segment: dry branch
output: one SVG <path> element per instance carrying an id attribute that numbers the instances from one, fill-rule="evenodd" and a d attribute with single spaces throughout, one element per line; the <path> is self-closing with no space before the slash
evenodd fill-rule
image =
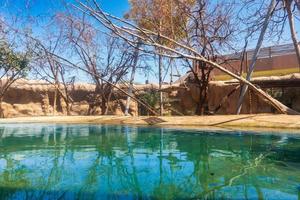
<path id="1" fill-rule="evenodd" d="M 167 40 L 175 46 L 177 46 L 177 50 L 175 47 L 173 48 L 157 43 L 152 37 L 158 34 L 148 30 L 140 28 L 126 21 L 110 15 L 104 13 L 96 2 L 94 2 L 96 9 L 81 2 L 77 8 L 91 16 L 116 35 L 123 39 L 131 45 L 135 44 L 134 40 L 131 39 L 132 37 L 141 42 L 149 47 L 153 47 L 156 49 L 161 49 L 161 53 L 160 55 L 173 58 L 183 58 L 203 62 L 214 68 L 218 69 L 251 88 L 253 92 L 254 92 L 277 110 L 280 114 L 289 114 L 294 115 L 299 113 L 289 108 L 270 96 L 265 92 L 263 90 L 259 89 L 250 82 L 226 69 L 220 65 L 207 59 L 195 50 L 192 48 L 180 43 L 175 41 L 169 37 L 159 34 L 159 36 Z M 120 24 L 124 24 L 132 26 L 130 27 L 119 26 L 111 20 L 116 20 Z M 145 47 L 141 50 L 148 52 L 150 51 Z"/>

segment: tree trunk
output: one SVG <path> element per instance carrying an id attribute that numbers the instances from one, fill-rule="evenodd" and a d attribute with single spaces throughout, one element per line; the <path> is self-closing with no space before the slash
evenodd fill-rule
<path id="1" fill-rule="evenodd" d="M 294 110 L 289 108 L 277 100 L 272 97 L 261 89 L 257 88 L 255 85 L 243 78 L 224 68 L 218 64 L 212 61 L 207 60 L 202 58 L 198 58 L 198 60 L 202 60 L 209 64 L 215 68 L 240 81 L 241 83 L 246 85 L 254 92 L 260 97 L 264 100 L 270 105 L 274 107 L 280 114 L 299 115 L 299 113 L 298 112 Z"/>
<path id="2" fill-rule="evenodd" d="M 70 116 L 71 115 L 70 111 L 70 107 L 69 102 L 66 102 L 67 116 Z"/>
<path id="3" fill-rule="evenodd" d="M 106 100 L 104 96 L 102 96 L 101 105 L 101 115 L 105 115 L 106 109 Z"/>
<path id="4" fill-rule="evenodd" d="M 275 8 L 276 4 L 276 0 L 271 0 L 271 3 L 268 10 L 267 14 L 266 14 L 263 26 L 258 40 L 255 51 L 252 58 L 251 64 L 249 70 L 247 74 L 246 80 L 249 81 L 250 81 L 252 74 L 254 70 L 255 64 L 264 38 L 265 33 L 269 23 L 269 21 Z M 243 85 L 238 102 L 237 109 L 237 114 L 240 114 L 242 107 L 242 103 L 243 105 L 244 98 L 248 89 L 248 85 Z"/>
<path id="5" fill-rule="evenodd" d="M 138 60 L 139 54 L 139 49 L 138 49 L 140 45 L 140 43 L 138 43 L 134 53 L 134 59 L 133 63 L 131 76 L 130 80 L 129 85 L 128 93 L 132 95 L 133 88 L 133 84 L 135 76 L 136 68 Z M 129 96 L 127 96 L 127 98 L 125 110 L 124 114 L 127 116 L 128 114 L 129 116 L 129 112 L 131 97 Z"/>
<path id="6" fill-rule="evenodd" d="M 120 22 L 126 23 L 126 21 L 113 16 L 108 17 L 108 14 L 104 13 L 101 9 L 94 10 L 94 9 L 84 4 L 81 4 L 82 7 L 86 8 L 95 19 L 118 36 L 122 38 L 128 42 L 127 34 L 132 36 L 135 38 L 139 38 L 145 43 L 150 46 L 154 47 L 158 50 L 160 49 L 161 51 L 165 50 L 170 53 L 175 54 L 182 58 L 193 60 L 202 61 L 234 78 L 234 79 L 238 80 L 243 84 L 247 85 L 251 89 L 260 97 L 265 100 L 270 105 L 274 107 L 279 113 L 284 114 L 299 114 L 299 113 L 289 108 L 278 101 L 272 97 L 262 90 L 258 88 L 250 82 L 228 70 L 217 63 L 207 59 L 197 53 L 194 55 L 180 51 L 175 48 L 171 48 L 153 41 L 148 40 L 148 31 L 150 35 L 155 35 L 159 37 L 162 37 L 167 40 L 172 42 L 190 52 L 194 52 L 194 49 L 190 47 L 184 45 L 173 41 L 166 36 L 161 36 L 159 32 L 157 33 L 144 29 L 141 31 L 133 25 L 133 30 L 132 32 L 120 27 L 115 26 L 108 18 L 112 17 L 113 18 Z M 62 57 L 57 55 L 54 55 L 58 58 L 72 65 L 72 67 L 80 69 L 87 72 L 87 70 L 82 68 Z M 116 88 L 123 93 L 127 95 L 131 95 L 125 91 L 121 88 L 104 79 L 102 80 Z M 138 101 L 141 105 L 145 105 L 144 103 L 133 96 L 130 97 Z M 150 107 L 146 105 L 148 109 L 155 114 L 157 114 L 155 110 Z M 145 37 L 137 35 L 135 31 L 140 32 L 146 35 Z M 126 34 L 122 32 L 125 30 Z M 172 55 L 166 55 L 167 57 Z"/>
<path id="7" fill-rule="evenodd" d="M 109 90 L 109 94 L 105 96 L 107 96 L 106 102 L 106 106 L 105 110 L 104 115 L 107 115 L 108 114 L 109 104 L 112 94 L 113 92 L 111 87 Z"/>
<path id="8" fill-rule="evenodd" d="M 55 86 L 54 96 L 53 103 L 53 115 L 57 114 L 56 113 L 56 109 L 57 99 L 57 93 L 56 84 Z"/>
<path id="9" fill-rule="evenodd" d="M 66 93 L 65 103 L 66 103 L 67 116 L 70 116 L 71 114 L 70 103 L 70 99 L 68 94 Z"/>
<path id="10" fill-rule="evenodd" d="M 124 94 L 131 97 L 131 99 L 132 99 L 138 103 L 143 106 L 153 114 L 151 115 L 156 115 L 156 116 L 160 115 L 155 111 L 157 110 L 154 109 L 146 103 L 145 103 L 134 96 L 130 94 L 124 90 L 120 87 L 113 83 L 107 80 L 106 80 L 102 77 L 97 74 L 86 69 L 77 65 L 62 57 L 56 54 L 52 54 L 56 56 L 56 58 L 60 59 L 65 62 L 67 63 L 73 68 L 81 70 L 89 74 L 94 76 L 95 78 L 100 80 L 105 83 L 118 90 Z M 97 82 L 96 85 L 98 85 Z M 97 89 L 97 86 L 96 87 Z"/>
<path id="11" fill-rule="evenodd" d="M 163 105 L 163 93 L 161 89 L 162 89 L 162 66 L 163 68 L 162 63 L 162 57 L 163 56 L 159 55 L 159 100 L 160 112 L 160 116 L 162 116 L 164 111 L 163 108 L 164 110 Z"/>
<path id="12" fill-rule="evenodd" d="M 102 87 L 101 96 L 101 115 L 105 115 L 106 109 L 106 103 L 107 105 L 106 97 L 106 93 L 104 91 L 104 87 Z"/>
<path id="13" fill-rule="evenodd" d="M 2 106 L 3 100 L 3 96 L 1 96 L 0 99 L 0 118 L 4 118 L 5 116 L 4 115 L 4 111 Z"/>
<path id="14" fill-rule="evenodd" d="M 66 105 L 67 116 L 71 115 L 70 114 L 70 100 L 69 93 L 68 95 L 66 88 L 65 90 L 65 95 L 64 96 L 62 95 Z"/>
<path id="15" fill-rule="evenodd" d="M 294 20 L 292 10 L 291 11 L 292 1 L 290 0 L 285 0 L 287 13 L 288 13 L 289 25 L 290 27 L 291 37 L 293 41 L 293 42 L 297 57 L 299 69 L 300 69 L 300 50 L 299 45 L 297 40 L 297 36 L 295 28 Z"/>
<path id="16" fill-rule="evenodd" d="M 206 110 L 205 109 L 205 105 L 207 102 L 207 95 L 209 80 L 211 69 L 208 68 L 206 63 L 201 61 L 195 61 L 196 68 L 200 68 L 201 72 L 201 79 L 195 77 L 197 83 L 199 87 L 199 101 L 197 104 L 195 115 L 204 115 Z M 197 74 L 199 75 L 199 71 Z"/>

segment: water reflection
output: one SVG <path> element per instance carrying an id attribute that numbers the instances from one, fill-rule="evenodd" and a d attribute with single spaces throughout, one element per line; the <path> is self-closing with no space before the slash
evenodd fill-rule
<path id="1" fill-rule="evenodd" d="M 222 198 L 249 199 L 298 199 L 300 187 L 300 141 L 299 137 L 248 134 L 242 133 L 219 133 L 195 131 L 188 131 L 154 128 L 118 126 L 83 125 L 36 125 L 13 124 L 0 127 L 0 199 L 7 199 L 141 199 L 191 199 L 205 198 L 209 199 Z"/>

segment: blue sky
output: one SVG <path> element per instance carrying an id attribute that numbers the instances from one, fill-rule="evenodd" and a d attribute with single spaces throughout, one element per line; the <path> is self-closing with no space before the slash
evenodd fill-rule
<path id="1" fill-rule="evenodd" d="M 54 10 L 58 10 L 62 9 L 61 5 L 63 4 L 65 0 L 0 0 L 0 6 L 1 4 L 2 13 L 5 9 L 6 11 L 8 10 L 12 13 L 28 11 L 33 15 L 41 15 L 48 14 L 52 11 Z M 111 13 L 115 15 L 121 16 L 129 9 L 129 5 L 127 0 L 99 0 L 100 3 L 106 11 Z M 71 2 L 74 0 L 67 0 L 66 2 Z"/>

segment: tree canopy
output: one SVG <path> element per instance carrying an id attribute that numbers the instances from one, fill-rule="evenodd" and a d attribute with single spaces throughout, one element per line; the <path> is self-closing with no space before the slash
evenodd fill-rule
<path id="1" fill-rule="evenodd" d="M 131 7 L 129 12 L 124 16 L 135 21 L 139 27 L 147 29 L 153 31 L 157 32 L 163 35 L 167 35 L 174 39 L 180 39 L 186 36 L 185 26 L 188 21 L 186 20 L 188 19 L 186 14 L 187 10 L 195 5 L 195 0 L 160 0 L 129 0 Z M 160 41 L 163 42 L 168 42 L 166 41 Z"/>

